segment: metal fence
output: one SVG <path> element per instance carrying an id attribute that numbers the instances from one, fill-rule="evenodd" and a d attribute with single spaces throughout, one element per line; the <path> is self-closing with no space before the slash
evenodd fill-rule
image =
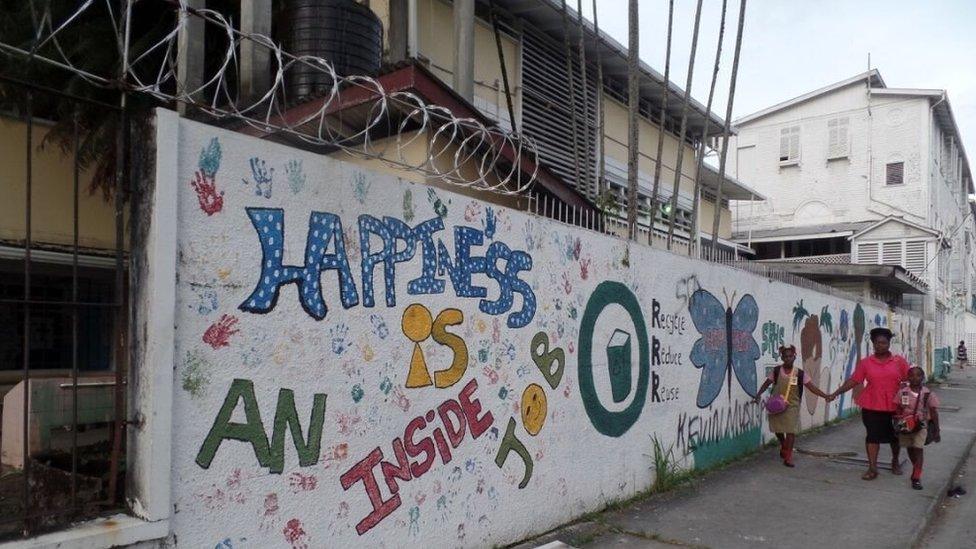
<path id="1" fill-rule="evenodd" d="M 127 306 L 126 228 L 128 183 L 127 114 L 117 107 L 0 76 L 6 97 L 19 112 L 0 118 L 0 129 L 5 143 L 17 142 L 19 150 L 5 150 L 6 168 L 0 172 L 0 188 L 5 188 L 6 211 L 20 211 L 22 218 L 4 221 L 8 236 L 0 240 L 0 436 L 2 443 L 0 474 L 0 539 L 32 535 L 82 519 L 118 510 L 123 504 L 125 460 L 125 390 L 129 341 Z M 99 172 L 84 166 L 83 146 L 92 146 L 90 139 L 102 139 L 109 148 L 104 154 L 116 159 L 114 172 L 100 174 L 108 184 L 94 192 L 90 182 Z M 97 134 L 83 129 L 81 121 L 94 118 L 107 130 Z M 94 225 L 100 227 L 101 239 L 92 236 Z"/>
<path id="2" fill-rule="evenodd" d="M 884 309 L 890 308 L 889 304 L 875 298 L 850 293 L 800 276 L 764 263 L 747 259 L 733 249 L 723 248 L 713 249 L 706 245 L 696 245 L 690 242 L 687 236 L 681 235 L 673 239 L 670 252 L 704 261 L 723 265 L 795 286 Z M 543 196 L 529 202 L 528 212 L 550 218 L 560 222 L 609 235 L 624 238 L 629 234 L 627 222 L 615 214 L 593 211 L 582 211 Z M 648 223 L 638 223 L 635 232 L 634 244 L 652 247 L 663 250 L 667 249 L 667 233 L 658 227 L 652 231 Z"/>

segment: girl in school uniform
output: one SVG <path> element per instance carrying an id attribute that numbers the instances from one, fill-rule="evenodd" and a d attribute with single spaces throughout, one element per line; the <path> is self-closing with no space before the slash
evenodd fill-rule
<path id="1" fill-rule="evenodd" d="M 928 443 L 941 441 L 939 430 L 938 412 L 939 400 L 924 384 L 925 376 L 924 370 L 918 366 L 909 368 L 908 381 L 903 383 L 894 398 L 894 404 L 897 408 L 894 416 L 896 431 L 900 446 L 906 448 L 913 467 L 911 478 L 912 489 L 922 490 L 921 478 L 923 463 L 923 447 Z"/>
<path id="2" fill-rule="evenodd" d="M 803 370 L 794 366 L 796 351 L 793 345 L 779 347 L 779 351 L 782 362 L 771 371 L 760 388 L 754 400 L 758 404 L 763 393 L 772 385 L 772 392 L 767 404 L 769 428 L 780 442 L 780 456 L 785 466 L 794 468 L 793 455 L 796 434 L 799 430 L 800 405 L 803 395 L 804 389 L 808 389 L 816 395 L 826 399 L 828 395 L 819 389 L 809 377 L 805 376 Z M 781 402 L 771 404 L 774 399 Z"/>

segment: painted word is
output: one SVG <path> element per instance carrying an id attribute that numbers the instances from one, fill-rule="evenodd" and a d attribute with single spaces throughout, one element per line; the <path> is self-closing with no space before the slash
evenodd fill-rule
<path id="1" fill-rule="evenodd" d="M 419 247 L 422 260 L 421 276 L 408 282 L 407 293 L 411 295 L 440 294 L 445 291 L 445 276 L 449 277 L 457 297 L 480 298 L 479 309 L 488 315 L 501 315 L 513 309 L 515 293 L 522 296 L 522 309 L 508 315 L 507 324 L 510 328 L 524 327 L 533 319 L 536 308 L 536 299 L 530 285 L 519 277 L 520 272 L 532 270 L 532 258 L 527 252 L 512 249 L 503 242 L 493 241 L 482 256 L 472 255 L 472 248 L 484 245 L 485 234 L 482 230 L 466 226 L 453 227 L 454 246 L 453 255 L 440 239 L 434 240 L 434 234 L 444 229 L 442 218 L 435 217 L 411 227 L 401 220 L 391 217 L 378 218 L 365 214 L 358 217 L 359 243 L 361 254 L 360 275 L 363 307 L 375 306 L 373 272 L 381 263 L 387 308 L 396 306 L 395 276 L 398 264 L 413 260 Z M 360 297 L 345 248 L 341 219 L 334 213 L 312 211 L 310 216 L 306 242 L 304 266 L 283 265 L 284 239 L 284 210 L 268 208 L 246 208 L 247 213 L 259 237 L 262 251 L 261 272 L 255 289 L 239 308 L 244 311 L 261 314 L 270 312 L 276 306 L 281 286 L 297 283 L 301 307 L 316 320 L 325 319 L 328 309 L 322 295 L 321 276 L 324 271 L 337 271 L 340 301 L 346 310 L 360 303 Z M 498 298 L 487 300 L 488 289 L 472 280 L 475 274 L 483 274 L 498 286 Z M 382 246 L 375 250 L 371 240 L 373 234 L 382 241 Z"/>
<path id="2" fill-rule="evenodd" d="M 356 531 L 361 536 L 401 506 L 398 480 L 407 481 L 419 478 L 430 471 L 438 454 L 443 464 L 448 464 L 452 459 L 451 449 L 459 447 L 468 429 L 473 439 L 477 439 L 492 426 L 494 419 L 490 411 L 482 414 L 481 402 L 472 396 L 477 387 L 477 380 L 471 380 L 461 391 L 457 399 L 449 399 L 438 406 L 436 411 L 430 410 L 424 415 L 416 417 L 407 424 L 402 438 L 395 438 L 391 445 L 396 463 L 385 461 L 383 451 L 378 447 L 340 476 L 341 487 L 347 491 L 355 484 L 361 481 L 372 506 L 372 511 L 357 524 Z M 437 416 L 444 428 L 433 427 L 432 435 L 417 440 L 418 432 L 433 424 Z M 391 494 L 389 499 L 383 500 L 377 478 L 377 468 Z"/>

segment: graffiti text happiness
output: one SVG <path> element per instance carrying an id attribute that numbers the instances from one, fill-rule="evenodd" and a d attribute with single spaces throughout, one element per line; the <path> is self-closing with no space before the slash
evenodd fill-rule
<path id="1" fill-rule="evenodd" d="M 386 306 L 396 306 L 396 264 L 412 261 L 419 248 L 422 263 L 420 276 L 408 282 L 407 293 L 411 295 L 444 293 L 446 283 L 443 276 L 449 277 L 457 297 L 480 298 L 479 309 L 490 316 L 503 314 L 513 309 L 515 293 L 522 296 L 522 309 L 508 315 L 507 324 L 510 328 L 524 327 L 532 320 L 536 309 L 536 300 L 531 286 L 518 277 L 520 272 L 532 270 L 532 257 L 524 251 L 514 250 L 501 241 L 490 242 L 483 255 L 473 255 L 472 247 L 484 246 L 485 234 L 482 230 L 466 226 L 454 226 L 453 254 L 441 240 L 434 238 L 434 234 L 444 229 L 442 218 L 434 217 L 411 227 L 401 220 L 391 217 L 378 218 L 365 214 L 358 217 L 362 303 L 366 308 L 375 306 L 373 271 L 381 264 Z M 303 266 L 284 265 L 284 210 L 269 208 L 247 208 L 248 215 L 260 239 L 262 254 L 261 273 L 254 291 L 240 306 L 241 310 L 261 314 L 269 312 L 276 306 L 281 286 L 297 283 L 301 307 L 316 320 L 325 319 L 328 309 L 322 295 L 321 276 L 324 271 L 337 271 L 341 304 L 347 309 L 360 303 L 360 297 L 345 248 L 342 224 L 338 214 L 313 211 L 310 215 Z M 474 274 L 483 274 L 497 285 L 497 298 L 488 300 L 488 289 L 472 280 Z M 371 236 L 377 237 L 383 244 L 376 246 Z"/>

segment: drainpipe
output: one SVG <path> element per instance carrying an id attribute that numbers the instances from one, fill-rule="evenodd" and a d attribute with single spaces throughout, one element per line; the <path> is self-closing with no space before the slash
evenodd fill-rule
<path id="1" fill-rule="evenodd" d="M 407 15 L 408 19 L 407 24 L 407 56 L 415 58 L 419 57 L 418 24 L 418 13 L 417 0 L 408 0 Z"/>
<path id="2" fill-rule="evenodd" d="M 178 13 L 181 21 L 178 37 L 177 58 L 177 85 L 180 91 L 198 90 L 203 84 L 205 74 L 204 65 L 204 29 L 205 21 L 201 18 L 182 10 Z M 197 10 L 205 8 L 205 0 L 186 0 L 187 8 Z M 177 102 L 177 110 L 181 115 L 185 115 L 188 109 L 189 103 L 185 102 Z M 192 94 L 192 99 L 200 99 L 200 94 Z"/>
<path id="3" fill-rule="evenodd" d="M 474 65 L 474 21 L 475 15 L 474 0 L 454 0 L 453 5 L 454 33 L 454 63 L 453 86 L 456 91 L 469 102 L 473 101 Z"/>
<path id="4" fill-rule="evenodd" d="M 409 9 L 407 0 L 390 0 L 388 11 L 389 16 L 388 31 L 388 48 L 386 61 L 392 63 L 403 61 L 408 58 L 409 44 L 408 46 L 409 22 Z"/>

